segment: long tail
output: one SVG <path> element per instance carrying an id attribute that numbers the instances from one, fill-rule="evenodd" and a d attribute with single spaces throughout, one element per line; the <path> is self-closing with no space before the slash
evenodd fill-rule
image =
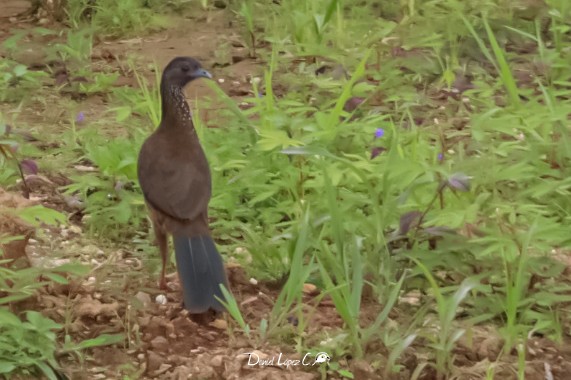
<path id="1" fill-rule="evenodd" d="M 224 267 L 222 258 L 210 236 L 205 235 L 198 237 L 174 236 L 174 244 L 177 266 L 180 279 L 183 289 L 184 307 L 192 313 L 204 313 L 210 308 L 217 311 L 223 311 L 225 307 L 214 297 L 217 296 L 224 300 L 219 284 L 223 284 L 228 290 L 228 283 Z"/>

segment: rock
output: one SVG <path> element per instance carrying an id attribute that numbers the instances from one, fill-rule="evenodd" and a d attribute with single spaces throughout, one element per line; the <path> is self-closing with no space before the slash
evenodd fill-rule
<path id="1" fill-rule="evenodd" d="M 146 315 L 138 318 L 138 323 L 141 327 L 145 327 L 149 325 L 151 318 L 150 316 Z"/>
<path id="2" fill-rule="evenodd" d="M 76 196 L 72 196 L 64 195 L 63 198 L 67 206 L 74 210 L 81 210 L 85 208 L 85 206 L 83 202 L 80 198 Z M 78 234 L 81 233 L 81 228 L 77 227 L 78 226 L 74 226 L 72 226 L 77 228 L 73 230 L 72 229 L 72 228 L 69 229 L 73 232 L 77 231 L 78 228 L 79 230 Z"/>
<path id="3" fill-rule="evenodd" d="M 309 295 L 314 295 L 318 293 L 317 288 L 314 284 L 309 283 L 305 283 L 304 285 L 303 283 L 303 293 Z"/>
<path id="4" fill-rule="evenodd" d="M 210 342 L 214 342 L 218 340 L 218 334 L 217 334 L 213 331 L 208 331 L 201 334 L 203 338 L 204 338 Z"/>
<path id="5" fill-rule="evenodd" d="M 164 363 L 162 364 L 161 364 L 158 370 L 154 371 L 152 375 L 156 377 L 165 373 L 172 367 L 172 365 Z"/>
<path id="6" fill-rule="evenodd" d="M 81 321 L 77 320 L 76 320 L 69 325 L 69 331 L 73 332 L 74 333 L 78 333 L 82 331 L 85 331 L 86 327 Z M 60 314 L 58 310 L 58 314 L 62 315 L 60 316 L 65 316 L 65 312 Z"/>
<path id="7" fill-rule="evenodd" d="M 213 367 L 218 368 L 222 367 L 223 363 L 224 356 L 222 355 L 216 355 L 211 359 L 210 364 Z"/>
<path id="8" fill-rule="evenodd" d="M 150 343 L 152 348 L 153 348 L 159 351 L 166 352 L 167 352 L 169 347 L 169 343 L 167 339 L 165 337 L 161 336 L 156 336 Z"/>
<path id="9" fill-rule="evenodd" d="M 69 227 L 69 231 L 76 234 L 81 234 L 82 232 L 82 228 L 76 225 L 72 225 Z"/>
<path id="10" fill-rule="evenodd" d="M 167 303 L 167 297 L 165 295 L 159 294 L 161 295 L 157 295 L 155 299 L 155 302 L 160 305 L 166 305 Z"/>
<path id="11" fill-rule="evenodd" d="M 490 335 L 483 340 L 477 348 L 476 351 L 480 359 L 488 359 L 491 361 L 495 361 L 500 353 L 503 343 L 502 339 L 498 336 Z"/>
<path id="12" fill-rule="evenodd" d="M 65 308 L 66 304 L 66 299 L 62 297 L 58 297 L 50 295 L 42 295 L 41 300 L 46 308 Z"/>
<path id="13" fill-rule="evenodd" d="M 196 364 L 194 364 L 194 368 L 192 370 L 193 377 L 191 378 L 204 379 L 213 379 L 218 378 L 216 371 L 203 360 L 204 361 L 197 360 Z"/>
<path id="14" fill-rule="evenodd" d="M 102 304 L 99 300 L 87 298 L 82 300 L 75 308 L 75 315 L 79 317 L 88 317 L 95 318 L 101 316 L 111 317 L 115 316 L 119 308 L 119 304 L 116 302 L 109 304 Z"/>
<path id="15" fill-rule="evenodd" d="M 148 351 L 147 354 L 147 370 L 149 373 L 158 370 L 160 366 L 165 360 L 165 359 L 156 353 L 152 351 Z"/>
<path id="16" fill-rule="evenodd" d="M 135 298 L 141 302 L 145 308 L 149 306 L 151 303 L 151 299 L 150 295 L 144 292 L 140 291 L 135 295 Z"/>
<path id="17" fill-rule="evenodd" d="M 420 303 L 421 293 L 418 291 L 414 290 L 409 292 L 403 296 L 399 298 L 399 303 L 406 303 L 410 305 L 419 305 Z"/>
<path id="18" fill-rule="evenodd" d="M 192 372 L 190 368 L 186 366 L 182 365 L 175 368 L 171 375 L 170 379 L 175 380 L 184 380 L 191 379 L 192 377 Z"/>
<path id="19" fill-rule="evenodd" d="M 226 330 L 228 326 L 226 320 L 222 319 L 216 319 L 210 323 L 209 324 L 210 326 L 220 330 Z"/>
<path id="20" fill-rule="evenodd" d="M 93 257 L 104 256 L 104 252 L 98 247 L 94 245 L 85 245 L 87 246 L 83 246 L 80 250 L 80 253 L 83 254 L 90 256 L 88 257 Z"/>
<path id="21" fill-rule="evenodd" d="M 191 365 L 193 359 L 189 359 L 187 355 L 183 356 L 177 355 L 169 355 L 168 359 L 170 364 L 171 364 L 176 367 L 178 367 L 182 365 Z"/>
<path id="22" fill-rule="evenodd" d="M 45 268 L 56 268 L 63 265 L 70 263 L 72 261 L 69 259 L 63 258 L 55 259 L 57 258 L 42 257 L 39 257 L 35 258 L 30 258 L 30 263 L 31 261 L 32 266 L 36 267 Z"/>
<path id="23" fill-rule="evenodd" d="M 246 348 L 250 346 L 250 344 L 248 340 L 246 338 L 242 337 L 237 337 L 231 346 L 238 349 L 241 348 Z"/>
<path id="24" fill-rule="evenodd" d="M 174 333 L 175 333 L 175 327 L 173 323 L 174 322 L 157 317 L 153 317 L 151 321 L 152 324 L 159 324 L 157 325 L 164 329 L 164 333 L 159 333 L 153 335 L 156 335 L 169 336 Z"/>

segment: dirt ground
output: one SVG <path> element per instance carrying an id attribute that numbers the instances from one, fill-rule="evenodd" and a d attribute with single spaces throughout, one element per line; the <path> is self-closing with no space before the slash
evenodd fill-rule
<path id="1" fill-rule="evenodd" d="M 322 377 L 317 367 L 292 366 L 289 370 L 282 366 L 248 367 L 245 353 L 255 351 L 261 358 L 270 358 L 281 353 L 290 360 L 300 357 L 293 351 L 296 331 L 294 326 L 284 333 L 284 342 L 261 343 L 227 327 L 235 325 L 227 317 L 206 321 L 193 321 L 181 308 L 181 299 L 175 274 L 170 275 L 172 291 L 164 294 L 159 291 L 156 276 L 148 272 L 146 260 L 156 263 L 159 255 L 144 260 L 133 251 L 133 247 L 101 246 L 87 237 L 80 220 L 71 219 L 72 225 L 35 231 L 25 247 L 25 254 L 33 265 L 50 266 L 76 260 L 88 264 L 92 269 L 88 276 L 69 285 L 54 285 L 43 289 L 37 297 L 13 306 L 16 310 L 36 309 L 59 322 L 67 322 L 70 334 L 76 339 L 92 338 L 102 334 L 122 333 L 126 335 L 125 344 L 92 349 L 82 363 L 75 357 L 63 356 L 59 359 L 69 379 L 118 379 L 122 378 L 159 379 L 317 379 Z M 122 75 L 117 84 L 135 86 L 135 79 L 121 68 L 123 60 L 134 53 L 143 64 L 156 62 L 160 68 L 177 55 L 191 55 L 197 57 L 213 74 L 224 90 L 238 102 L 250 93 L 250 78 L 262 75 L 264 64 L 247 58 L 247 51 L 236 42 L 238 30 L 229 12 L 222 10 L 191 18 L 181 18 L 168 30 L 144 37 L 111 41 L 99 41 L 94 48 L 93 56 L 94 66 L 99 59 L 115 66 Z M 455 352 L 458 379 L 481 379 L 500 353 L 501 340 L 490 328 L 478 327 L 471 329 L 472 340 L 462 340 Z M 530 337 L 528 344 L 528 362 L 525 379 L 567 379 L 571 370 L 571 341 L 557 345 L 544 338 Z M 228 267 L 231 286 L 247 323 L 257 327 L 262 318 L 267 318 L 279 290 L 270 284 L 258 283 L 254 285 L 238 265 L 230 263 Z M 305 297 L 305 312 L 311 316 L 305 335 L 319 334 L 339 328 L 342 324 L 331 301 L 326 298 L 316 301 L 316 292 L 309 288 Z M 32 200 L 71 215 L 75 212 L 63 199 L 57 188 L 70 180 L 63 175 L 31 181 Z M 362 362 L 340 357 L 334 359 L 354 373 L 354 379 L 382 379 L 382 364 L 377 371 L 371 363 L 383 363 L 388 355 L 385 348 L 371 344 Z M 0 41 L 6 39 L 14 29 L 32 28 L 36 25 L 13 17 L 27 8 L 27 1 L 5 0 L 0 5 Z M 29 125 L 40 122 L 48 125 L 53 121 L 54 131 L 58 130 L 58 100 L 56 96 L 30 106 L 34 111 L 19 116 Z M 394 379 L 408 379 L 424 357 L 422 341 L 404 353 L 400 362 L 406 369 Z M 496 368 L 496 379 L 516 379 L 517 357 L 514 353 L 503 358 Z M 107 106 L 101 98 L 95 96 L 84 101 L 87 117 L 96 117 Z M 16 188 L 0 198 L 1 206 L 25 205 L 29 201 L 19 198 L 20 190 Z M 223 44 L 231 45 L 232 63 L 223 67 L 217 64 L 216 49 Z M 380 306 L 365 300 L 362 318 L 363 323 L 375 319 Z M 216 111 L 223 106 L 219 104 L 209 104 L 202 114 L 209 126 L 216 126 Z M 196 99 L 208 94 L 208 87 L 199 83 L 188 88 L 188 99 Z M 33 48 L 35 41 L 28 41 L 31 51 L 21 57 L 28 64 L 36 64 L 44 58 Z M 2 219 L 0 227 L 20 233 L 28 227 L 18 221 Z M 403 298 L 393 316 L 396 321 L 406 321 L 406 309 L 411 297 Z M 426 371 L 421 379 L 434 379 L 434 372 Z M 155 302 L 157 296 L 166 296 L 166 305 Z M 8 112 L 11 105 L 0 105 L 0 112 Z M 334 373 L 328 373 L 327 378 L 342 378 Z"/>

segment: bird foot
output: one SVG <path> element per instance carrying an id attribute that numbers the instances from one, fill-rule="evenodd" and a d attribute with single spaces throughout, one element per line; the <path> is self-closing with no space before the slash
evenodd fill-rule
<path id="1" fill-rule="evenodd" d="M 165 278 L 164 278 L 159 281 L 159 288 L 164 291 L 166 291 L 170 290 L 167 284 L 167 282 Z"/>

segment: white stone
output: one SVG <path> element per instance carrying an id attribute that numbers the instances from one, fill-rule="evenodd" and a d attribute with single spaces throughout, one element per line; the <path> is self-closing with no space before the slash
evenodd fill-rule
<path id="1" fill-rule="evenodd" d="M 167 297 L 165 295 L 161 294 L 156 296 L 155 301 L 158 304 L 163 305 L 167 304 Z"/>

